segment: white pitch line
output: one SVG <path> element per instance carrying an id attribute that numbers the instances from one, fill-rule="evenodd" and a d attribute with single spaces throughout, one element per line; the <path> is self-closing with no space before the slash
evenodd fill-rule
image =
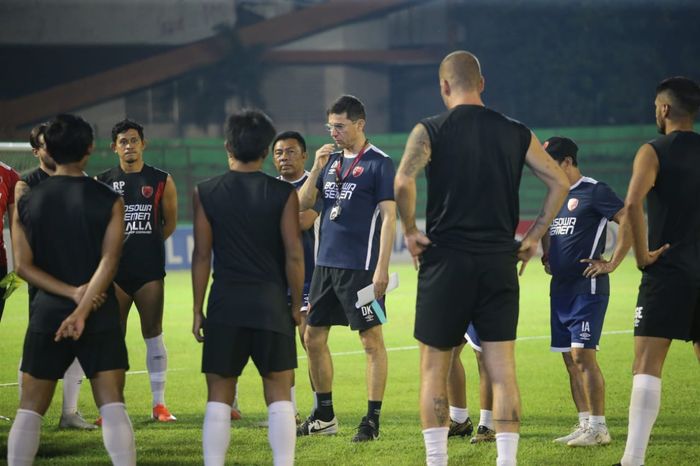
<path id="1" fill-rule="evenodd" d="M 530 336 L 520 337 L 515 341 L 521 341 L 544 340 L 551 338 L 551 335 L 546 335 L 542 336 Z M 365 354 L 364 350 L 360 350 L 356 351 L 351 351 L 332 353 L 332 356 L 341 356 L 354 355 Z M 401 347 L 387 348 L 387 352 L 398 351 L 415 350 L 419 349 L 417 345 L 412 346 L 407 346 Z M 634 331 L 630 330 L 619 330 L 615 331 L 610 331 L 601 333 L 604 335 L 609 335 L 630 334 Z M 307 356 L 299 356 L 297 360 L 307 359 Z"/>
<path id="2" fill-rule="evenodd" d="M 331 353 L 332 356 L 339 356 L 360 355 L 365 353 L 364 349 L 355 351 L 348 351 Z M 387 348 L 387 352 L 406 351 L 419 349 L 417 345 L 413 345 L 411 346 L 407 346 Z M 515 341 L 528 341 L 549 339 L 551 335 L 544 335 L 542 336 L 530 336 L 520 337 Z M 614 331 L 603 332 L 603 335 L 614 335 L 631 334 L 633 330 L 618 330 Z M 127 372 L 127 375 L 141 375 L 149 373 L 145 370 L 139 371 L 131 371 Z M 6 383 L 0 384 L 0 388 L 7 387 L 18 386 L 18 382 Z M 166 372 L 182 371 L 182 368 L 176 368 L 174 369 L 170 369 Z M 298 356 L 298 360 L 303 360 L 307 359 L 307 356 L 304 355 Z"/>
<path id="3" fill-rule="evenodd" d="M 126 375 L 141 375 L 146 374 L 149 372 L 146 370 L 143 370 L 139 371 L 130 371 L 126 372 Z M 16 381 L 12 383 L 6 383 L 0 384 L 0 388 L 5 387 L 11 387 L 15 386 L 15 387 L 19 385 Z M 172 369 L 169 369 L 167 372 L 183 371 L 185 369 L 181 368 L 176 368 Z"/>
<path id="4" fill-rule="evenodd" d="M 141 375 L 146 374 L 149 372 L 146 370 L 142 370 L 138 371 L 129 371 L 125 374 L 128 375 Z M 185 369 L 181 368 L 176 368 L 172 369 L 168 369 L 167 372 L 183 371 Z"/>

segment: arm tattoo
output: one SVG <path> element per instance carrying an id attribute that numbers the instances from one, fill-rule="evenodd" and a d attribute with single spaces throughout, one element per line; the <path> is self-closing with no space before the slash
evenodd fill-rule
<path id="1" fill-rule="evenodd" d="M 448 421 L 449 415 L 448 400 L 444 397 L 437 397 L 433 399 L 433 409 L 439 425 L 446 425 Z"/>
<path id="2" fill-rule="evenodd" d="M 426 129 L 422 124 L 417 124 L 410 134 L 406 143 L 406 147 L 398 170 L 402 175 L 414 178 L 420 170 L 426 166 L 430 159 L 431 153 L 431 145 L 429 136 Z"/>

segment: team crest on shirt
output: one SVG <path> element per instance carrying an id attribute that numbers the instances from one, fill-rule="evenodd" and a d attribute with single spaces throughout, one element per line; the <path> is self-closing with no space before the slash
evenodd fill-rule
<path id="1" fill-rule="evenodd" d="M 154 190 L 152 186 L 142 186 L 141 188 L 141 192 L 144 197 L 146 198 L 150 198 L 153 194 Z"/>
<path id="2" fill-rule="evenodd" d="M 576 209 L 579 204 L 579 200 L 576 198 L 572 198 L 568 200 L 567 207 L 569 211 L 572 211 Z"/>
<path id="3" fill-rule="evenodd" d="M 364 168 L 360 166 L 356 166 L 355 168 L 354 166 L 352 173 L 353 177 L 358 177 L 363 173 L 364 169 Z"/>

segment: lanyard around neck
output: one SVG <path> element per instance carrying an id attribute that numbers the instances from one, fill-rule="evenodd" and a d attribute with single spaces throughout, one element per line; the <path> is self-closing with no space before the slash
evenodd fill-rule
<path id="1" fill-rule="evenodd" d="M 357 165 L 369 146 L 368 140 L 366 140 L 361 150 L 352 162 L 349 168 L 344 177 L 341 177 L 342 173 L 342 163 L 344 158 L 344 154 L 340 157 L 337 165 L 336 166 L 336 184 L 338 185 L 338 189 L 340 189 L 340 185 L 344 182 L 353 170 L 356 165 Z"/>

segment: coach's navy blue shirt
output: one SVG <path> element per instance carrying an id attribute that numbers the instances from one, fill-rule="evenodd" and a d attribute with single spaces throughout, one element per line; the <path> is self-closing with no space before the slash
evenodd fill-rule
<path id="1" fill-rule="evenodd" d="M 571 187 L 566 200 L 549 229 L 550 244 L 549 255 L 549 263 L 552 276 L 550 287 L 550 295 L 601 294 L 609 295 L 609 278 L 606 273 L 595 278 L 587 278 L 582 275 L 587 265 L 579 260 L 587 258 L 599 259 L 605 247 L 607 224 L 624 206 L 623 202 L 608 185 L 588 177 L 583 177 Z"/>
<path id="2" fill-rule="evenodd" d="M 380 217 L 379 203 L 386 200 L 394 200 L 393 184 L 395 169 L 391 158 L 373 145 L 369 145 L 359 161 L 346 176 L 356 156 L 343 156 L 340 152 L 332 154 L 317 181 L 316 185 L 323 199 L 323 207 L 319 232 L 319 246 L 316 264 L 329 267 L 358 270 L 375 270 L 378 258 L 379 244 L 382 221 Z M 330 220 L 330 212 L 336 204 L 336 199 L 340 195 L 341 214 L 334 220 Z M 342 156 L 342 169 L 343 183 L 339 190 L 336 181 L 336 168 Z"/>

